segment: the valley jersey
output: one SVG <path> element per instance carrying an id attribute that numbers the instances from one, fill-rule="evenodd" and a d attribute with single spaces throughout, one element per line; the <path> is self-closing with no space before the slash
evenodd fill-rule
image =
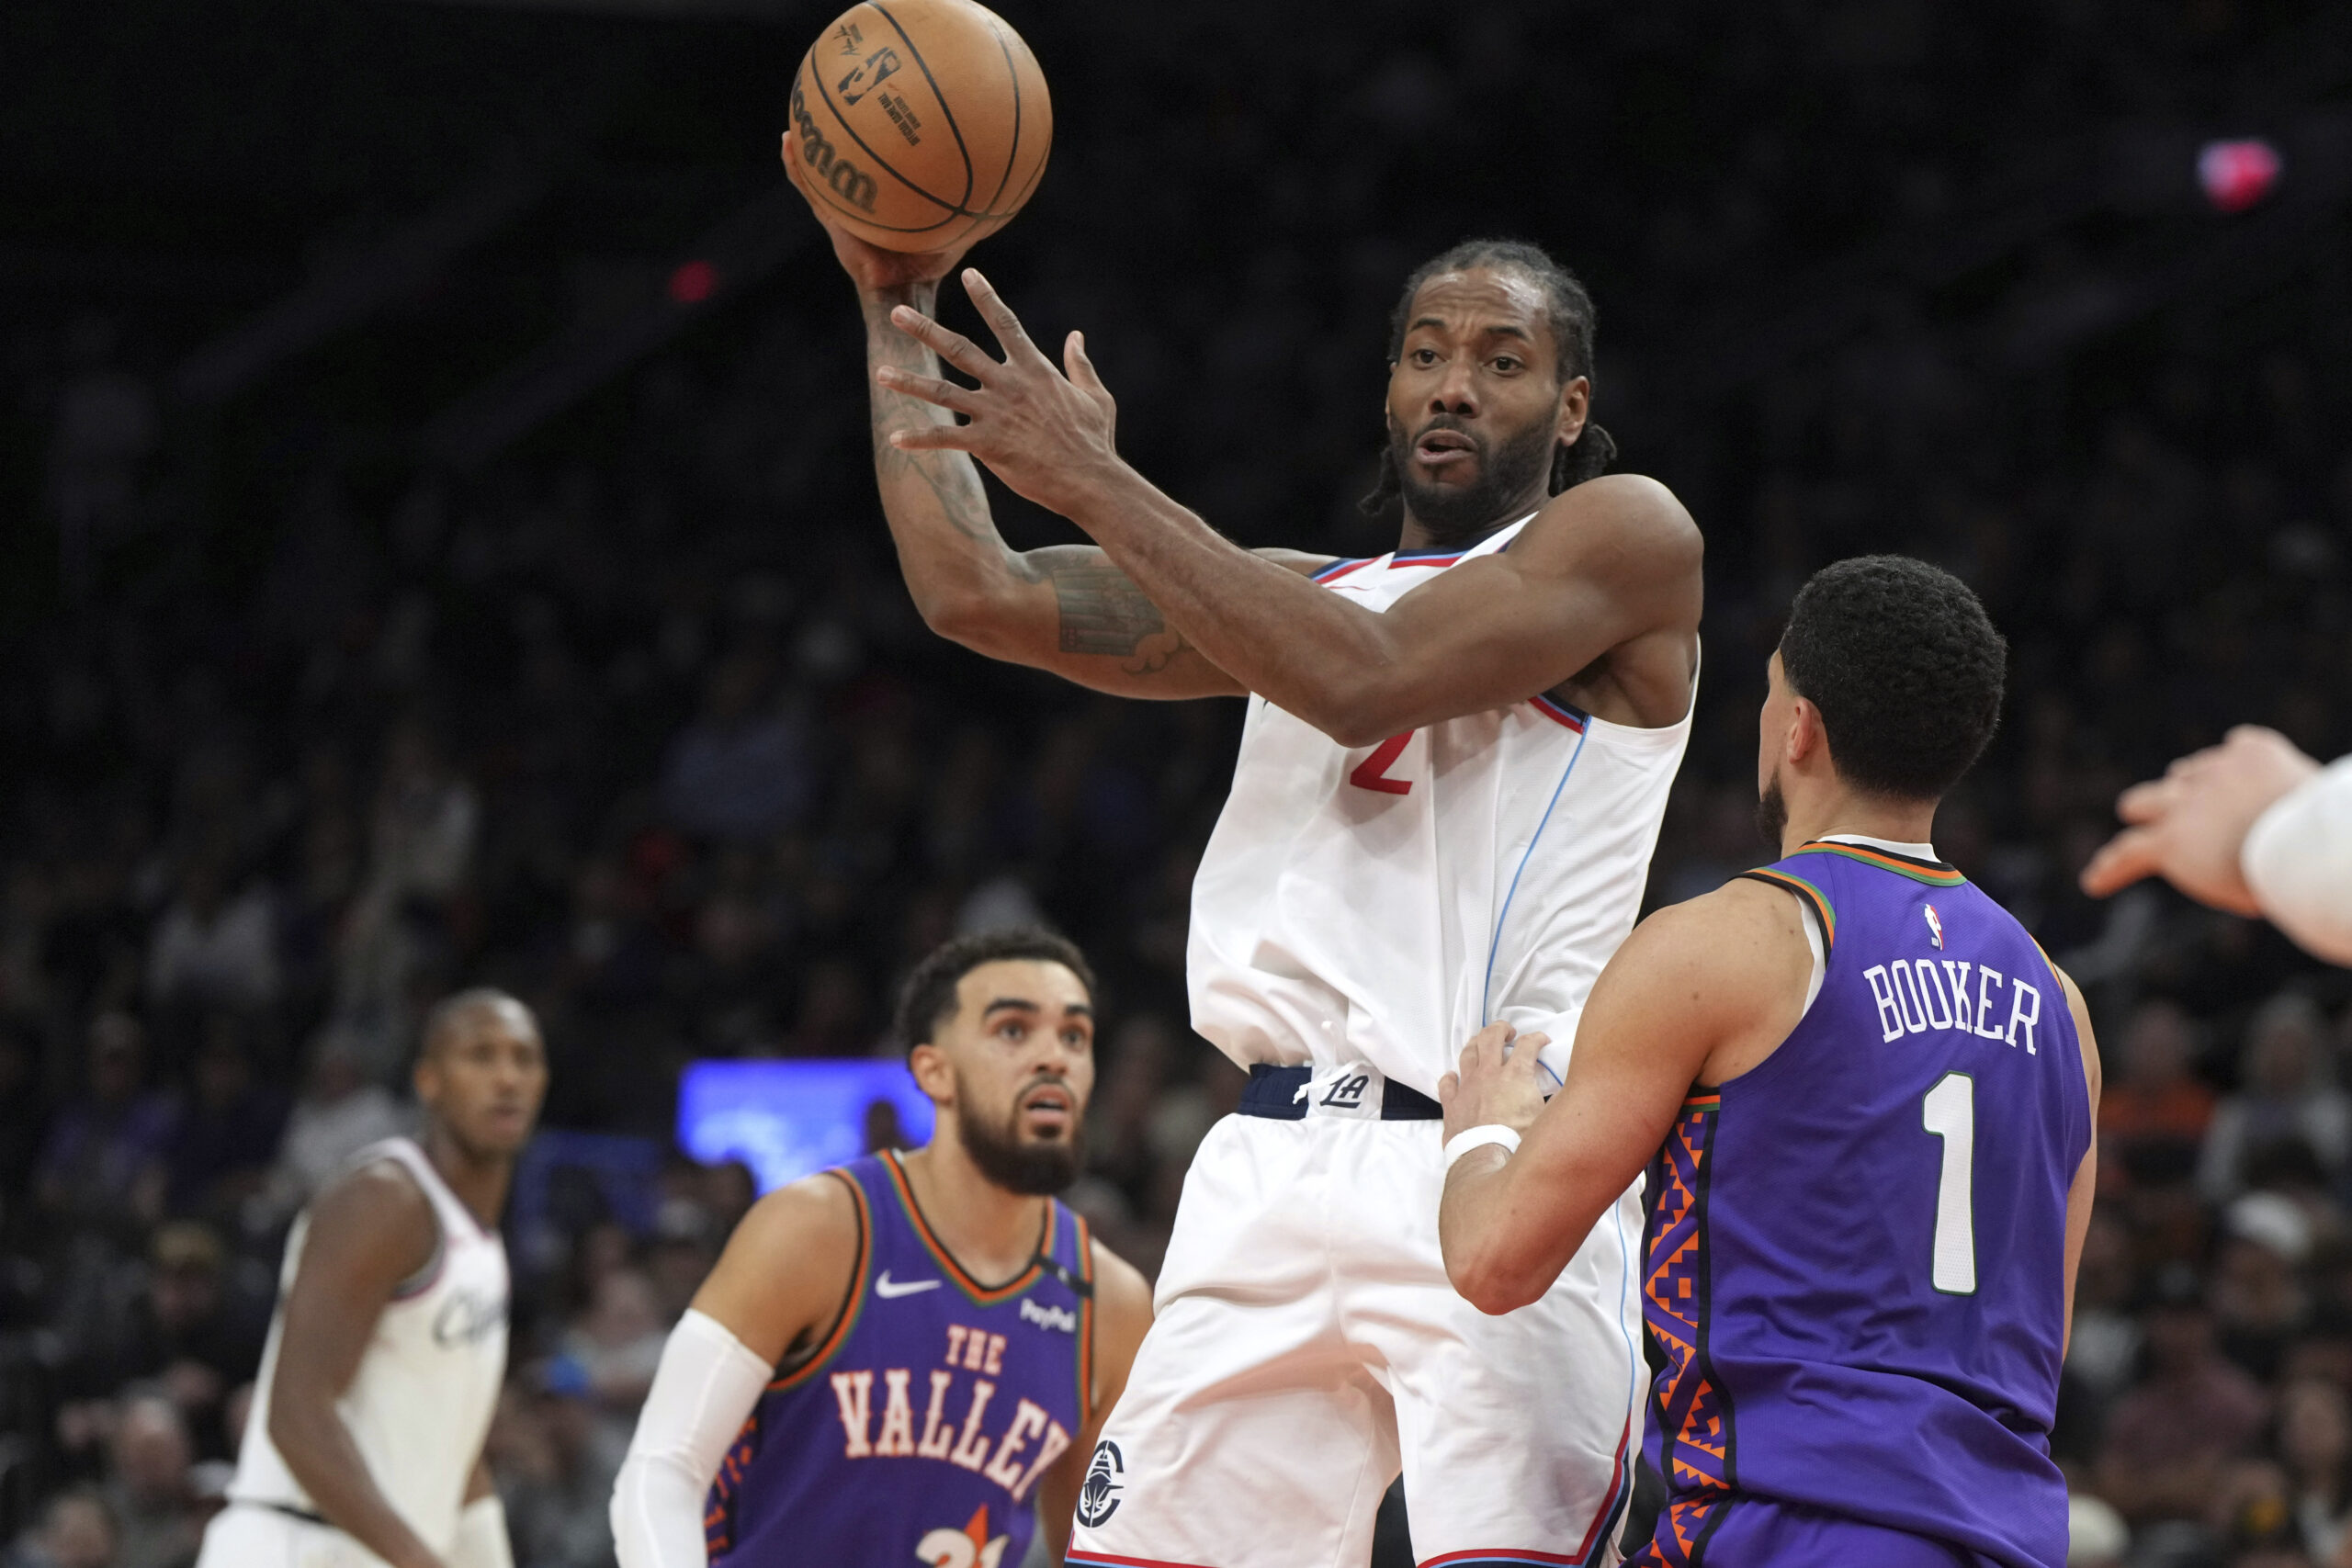
<path id="1" fill-rule="evenodd" d="M 1757 1068 L 1686 1102 L 1649 1173 L 1643 1298 L 1655 1377 L 1646 1447 L 1668 1484 L 1668 1505 L 1645 1563 L 1704 1564 L 1710 1535 L 1750 1498 L 1800 1506 L 1952 1543 L 2016 1568 L 2059 1568 L 2068 1543 L 2066 1487 L 2048 1451 L 2065 1331 L 2064 1275 L 2068 1194 L 2092 1134 L 2081 1048 L 2062 983 L 2023 927 L 1948 864 L 1871 843 L 1815 842 L 1750 875 L 1788 890 L 1808 908 L 1827 946 L 1819 994 L 1784 1043 Z"/>
<path id="2" fill-rule="evenodd" d="M 1496 1019 L 1550 1034 L 1544 1063 L 1560 1073 L 1592 982 L 1635 922 L 1668 793 L 1689 737 L 1690 718 L 1655 730 L 1607 723 L 1545 696 L 1444 721 L 1366 747 L 1344 748 L 1303 720 L 1252 695 L 1231 790 L 1194 880 L 1187 971 L 1194 1028 L 1238 1064 L 1314 1065 L 1319 1071 L 1361 1063 L 1430 1096 L 1469 1035 Z M 1462 561 L 1505 550 L 1526 525 L 1525 518 L 1464 551 L 1393 554 L 1331 564 L 1316 580 L 1375 612 Z"/>
<path id="3" fill-rule="evenodd" d="M 467 1486 L 483 1448 L 503 1382 L 506 1359 L 510 1285 L 506 1255 L 498 1234 L 482 1227 L 413 1141 L 395 1137 L 361 1150 L 351 1169 L 388 1161 L 399 1165 L 430 1201 L 438 1231 L 435 1254 L 422 1274 L 400 1288 L 381 1311 L 337 1411 L 378 1489 L 413 1531 L 435 1553 L 446 1553 L 454 1540 Z M 285 1298 L 296 1277 L 312 1220 L 307 1210 L 290 1232 L 282 1268 L 279 1296 L 229 1495 L 232 1500 L 315 1517 L 316 1506 L 294 1478 L 269 1436 L 274 1383 L 284 1325 Z"/>
<path id="4" fill-rule="evenodd" d="M 713 1568 L 775 1568 L 820 1562 L 859 1568 L 1019 1568 L 1034 1531 L 1039 1477 L 1066 1452 L 1082 1427 L 1091 1374 L 1093 1314 L 1091 1258 L 1084 1222 L 1054 1201 L 1037 1257 L 1016 1280 L 991 1289 L 971 1280 L 930 1231 L 895 1156 L 883 1152 L 833 1170 L 855 1196 L 862 1241 L 844 1310 L 831 1335 L 808 1361 L 771 1382 L 720 1466 L 706 1507 L 706 1535 Z"/>

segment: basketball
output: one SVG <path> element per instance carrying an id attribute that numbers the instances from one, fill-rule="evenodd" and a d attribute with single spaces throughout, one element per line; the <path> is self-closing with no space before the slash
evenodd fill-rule
<path id="1" fill-rule="evenodd" d="M 806 186 L 847 229 L 876 246 L 901 252 L 933 252 L 983 237 L 1012 219 L 1035 188 L 1051 147 L 1052 110 L 1044 77 L 1028 46 L 1004 20 L 968 0 L 866 0 L 839 17 L 806 52 L 792 86 L 789 107 Z"/>

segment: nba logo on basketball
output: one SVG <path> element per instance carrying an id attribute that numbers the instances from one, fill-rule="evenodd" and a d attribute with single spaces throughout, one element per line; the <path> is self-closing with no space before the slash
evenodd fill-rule
<path id="1" fill-rule="evenodd" d="M 1943 930 L 1939 914 L 1931 904 L 1923 905 L 1926 921 L 1930 931 L 1932 945 L 1940 952 L 1945 946 Z"/>

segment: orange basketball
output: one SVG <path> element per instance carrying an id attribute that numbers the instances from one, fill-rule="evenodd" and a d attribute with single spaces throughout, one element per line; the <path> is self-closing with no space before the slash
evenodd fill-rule
<path id="1" fill-rule="evenodd" d="M 971 0 L 867 0 L 841 16 L 806 53 L 791 87 L 790 108 L 807 186 L 852 231 L 879 247 L 906 252 L 935 251 L 983 236 L 1011 220 L 1035 189 L 1051 148 L 1052 109 L 1043 74 L 1026 44 L 1006 22 Z"/>

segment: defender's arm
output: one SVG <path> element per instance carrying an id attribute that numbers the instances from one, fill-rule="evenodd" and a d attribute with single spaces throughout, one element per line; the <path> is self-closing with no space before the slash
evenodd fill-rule
<path id="1" fill-rule="evenodd" d="M 780 1361 L 815 1348 L 846 1307 L 860 1240 L 856 1205 L 841 1179 L 821 1174 L 771 1192 L 748 1213 L 667 1343 L 616 1486 L 610 1511 L 620 1568 L 707 1568 L 703 1506 L 715 1473 Z"/>
<path id="2" fill-rule="evenodd" d="M 1489 1025 L 1464 1049 L 1463 1072 L 1441 1081 L 1448 1136 L 1490 1122 L 1523 1131 L 1521 1149 L 1507 1157 L 1498 1147 L 1474 1148 L 1448 1173 L 1441 1205 L 1441 1243 L 1449 1278 L 1461 1294 L 1482 1311 L 1498 1314 L 1537 1301 L 1567 1265 L 1592 1228 L 1653 1158 L 1693 1085 L 1733 1077 L 1766 1057 L 1799 1021 L 1812 960 L 1793 899 L 1753 882 L 1735 882 L 1713 894 L 1658 912 L 1639 926 L 1599 976 L 1581 1018 L 1565 1083 L 1547 1104 L 1542 1100 L 1535 1062 L 1540 1035 L 1524 1036 L 1506 1059 L 1510 1025 Z"/>
<path id="3" fill-rule="evenodd" d="M 352 1173 L 321 1197 L 311 1212 L 300 1262 L 288 1293 L 270 1400 L 268 1436 L 293 1476 L 329 1522 L 395 1568 L 442 1568 L 439 1561 L 383 1496 L 335 1406 L 355 1375 L 379 1316 L 399 1285 L 430 1265 L 439 1235 L 429 1200 L 399 1168 L 381 1164 Z"/>
<path id="4" fill-rule="evenodd" d="M 1092 1385 L 1085 1425 L 1070 1448 L 1042 1480 L 1037 1506 L 1049 1562 L 1061 1562 L 1068 1553 L 1076 1506 L 1103 1425 L 1122 1396 L 1135 1357 L 1153 1316 L 1151 1289 L 1137 1270 L 1097 1242 L 1092 1245 L 1096 1291 Z"/>

